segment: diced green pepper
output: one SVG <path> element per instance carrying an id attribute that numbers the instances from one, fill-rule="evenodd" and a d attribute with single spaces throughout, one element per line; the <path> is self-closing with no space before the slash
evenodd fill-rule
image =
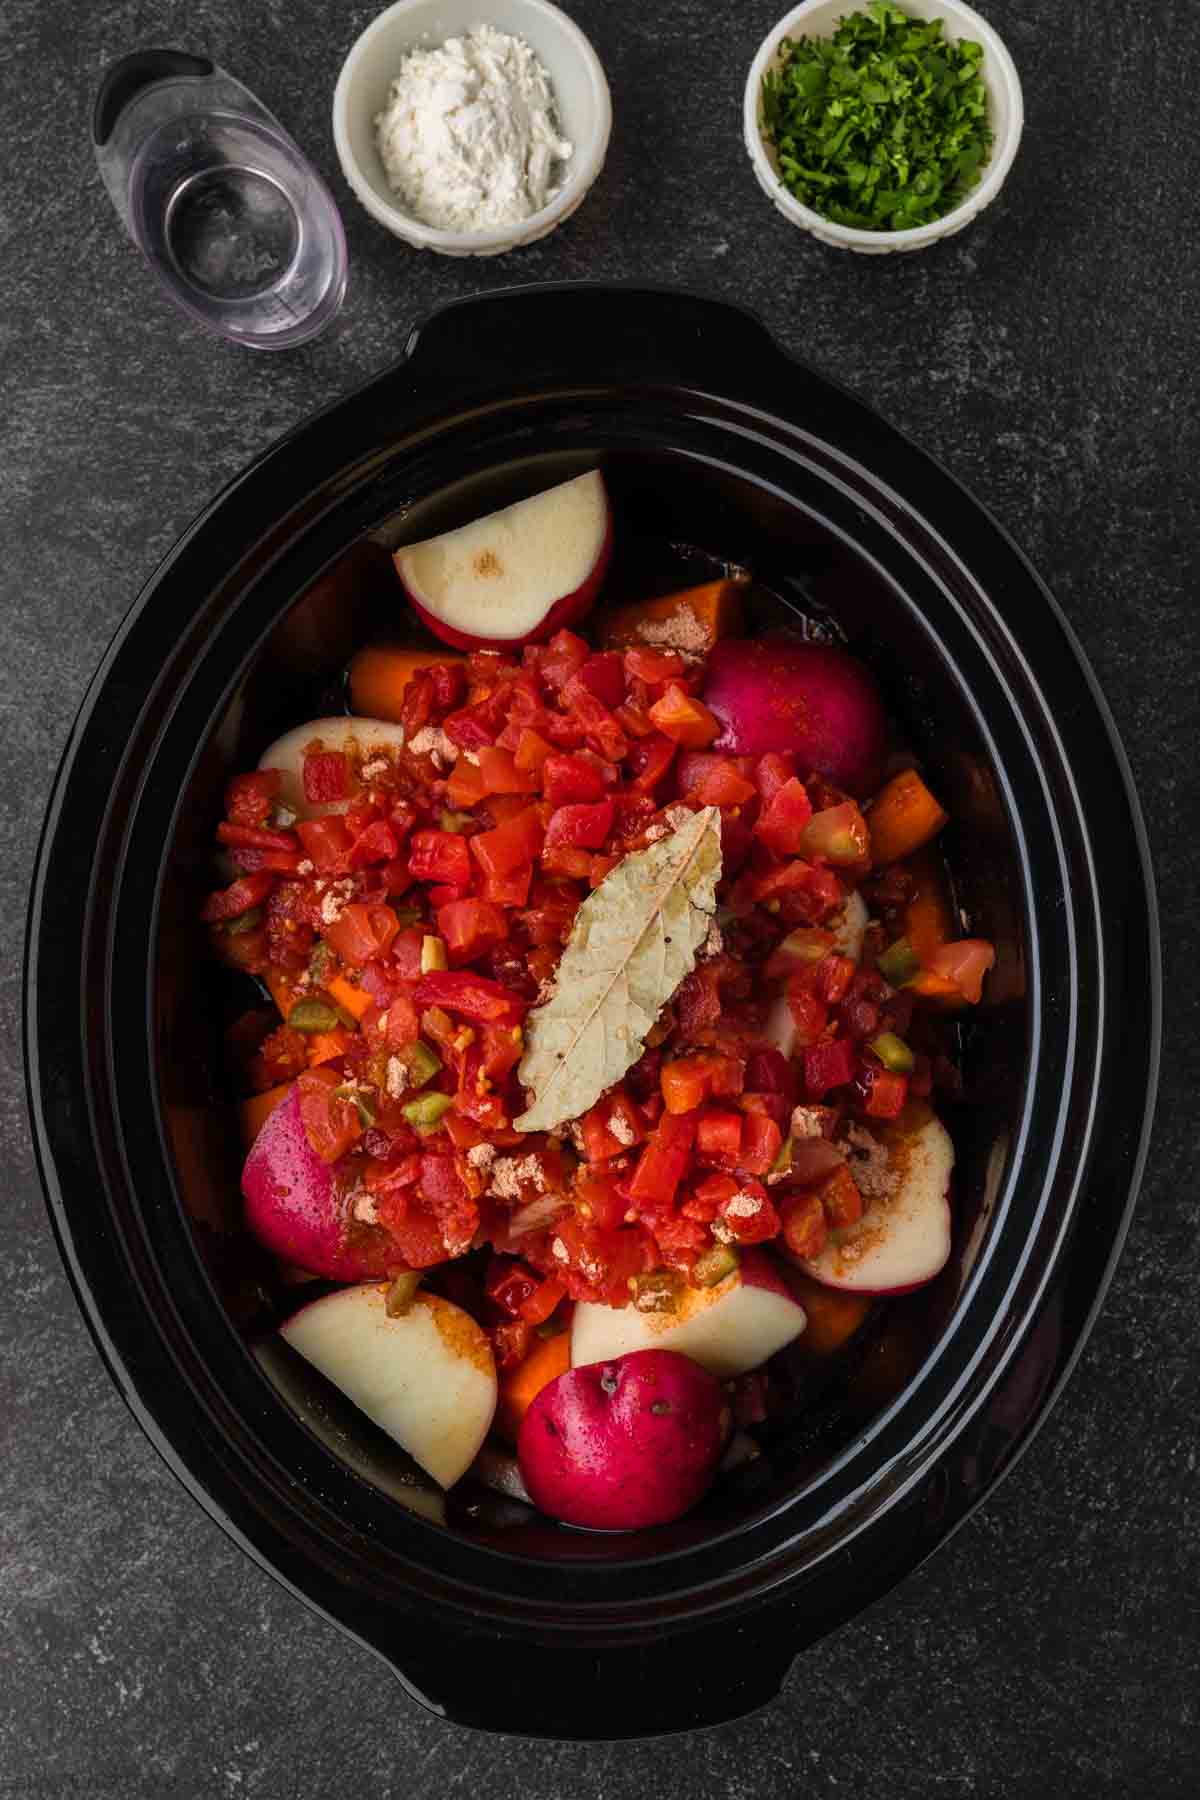
<path id="1" fill-rule="evenodd" d="M 876 965 L 879 972 L 892 987 L 901 987 L 919 972 L 920 961 L 908 940 L 902 937 L 889 946 L 879 957 Z"/>
<path id="2" fill-rule="evenodd" d="M 228 935 L 234 936 L 243 934 L 256 929 L 262 920 L 263 912 L 261 907 L 252 907 L 246 911 L 236 916 L 228 922 L 225 928 Z"/>
<path id="3" fill-rule="evenodd" d="M 649 1313 L 672 1313 L 676 1310 L 679 1290 L 679 1278 L 673 1270 L 659 1269 L 646 1273 L 638 1274 L 632 1278 L 633 1304 L 638 1311 Z"/>
<path id="4" fill-rule="evenodd" d="M 361 1124 L 364 1129 L 371 1129 L 376 1123 L 377 1116 L 370 1094 L 364 1091 L 354 1084 L 348 1083 L 334 1089 L 335 1097 L 351 1102 L 355 1106 Z"/>
<path id="5" fill-rule="evenodd" d="M 314 998 L 304 998 L 294 1004 L 287 1016 L 287 1024 L 291 1028 L 307 1034 L 323 1033 L 335 1029 L 339 1022 L 338 1011 L 331 1002 Z"/>
<path id="6" fill-rule="evenodd" d="M 438 936 L 427 934 L 423 936 L 421 955 L 421 973 L 426 974 L 445 971 L 448 966 L 445 942 Z"/>
<path id="7" fill-rule="evenodd" d="M 449 810 L 443 810 L 440 815 L 440 828 L 444 831 L 451 833 L 460 834 L 475 822 L 472 816 L 467 813 Z"/>
<path id="8" fill-rule="evenodd" d="M 409 1084 L 413 1089 L 425 1087 L 440 1071 L 443 1065 L 434 1051 L 420 1039 L 397 1053 L 408 1074 Z"/>
<path id="9" fill-rule="evenodd" d="M 453 1104 L 452 1096 L 437 1092 L 421 1094 L 402 1108 L 403 1116 L 414 1129 L 423 1134 L 437 1129 L 445 1113 Z"/>
<path id="10" fill-rule="evenodd" d="M 782 1175 L 787 1173 L 792 1167 L 794 1140 L 790 1134 L 782 1144 L 771 1166 L 770 1175 Z"/>
<path id="11" fill-rule="evenodd" d="M 385 1310 L 388 1318 L 398 1318 L 404 1316 L 410 1309 L 423 1278 L 422 1271 L 407 1271 L 394 1278 L 389 1288 L 385 1302 Z"/>
<path id="12" fill-rule="evenodd" d="M 735 1271 L 740 1266 L 737 1250 L 731 1246 L 716 1244 L 702 1255 L 692 1267 L 691 1278 L 694 1284 L 705 1288 L 717 1285 Z"/>
<path id="13" fill-rule="evenodd" d="M 401 927 L 409 927 L 422 923 L 422 908 L 414 905 L 405 907 L 397 907 L 393 909 Z"/>
<path id="14" fill-rule="evenodd" d="M 536 1335 L 541 1339 L 549 1339 L 562 1334 L 567 1328 L 567 1321 L 561 1310 L 557 1310 L 550 1317 L 539 1324 L 536 1328 Z"/>
<path id="15" fill-rule="evenodd" d="M 896 1073 L 908 1073 L 914 1068 L 914 1055 L 907 1043 L 894 1033 L 884 1031 L 870 1041 L 868 1047 L 879 1059 L 887 1070 Z"/>

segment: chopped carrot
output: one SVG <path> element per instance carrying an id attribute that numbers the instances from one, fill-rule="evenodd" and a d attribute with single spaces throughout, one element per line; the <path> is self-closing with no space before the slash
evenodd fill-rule
<path id="1" fill-rule="evenodd" d="M 283 1083 L 245 1100 L 239 1104 L 239 1119 L 243 1141 L 247 1149 L 251 1146 L 268 1117 L 287 1096 L 291 1089 L 291 1083 Z"/>
<path id="2" fill-rule="evenodd" d="M 350 981 L 343 975 L 337 975 L 323 984 L 325 991 L 336 1004 L 340 1006 L 357 1020 L 361 1020 L 372 1004 L 371 996 L 366 990 Z"/>
<path id="3" fill-rule="evenodd" d="M 330 1031 L 315 1033 L 308 1037 L 308 1063 L 311 1068 L 337 1059 L 343 1055 L 356 1034 L 342 1026 L 338 1026 Z"/>
<path id="4" fill-rule="evenodd" d="M 351 662 L 349 671 L 351 706 L 355 714 L 396 722 L 400 721 L 405 690 L 414 675 L 437 664 L 464 661 L 462 656 L 445 648 L 420 649 L 381 645 L 368 647 L 358 652 Z"/>
<path id="5" fill-rule="evenodd" d="M 893 777 L 877 795 L 867 814 L 873 860 L 877 865 L 891 863 L 909 855 L 930 841 L 946 824 L 948 816 L 915 771 L 908 769 Z"/>
<path id="6" fill-rule="evenodd" d="M 965 997 L 955 983 L 929 970 L 923 968 L 905 984 L 905 991 L 913 994 L 922 999 L 935 1003 L 942 1010 L 957 1010 L 966 1004 Z"/>
<path id="7" fill-rule="evenodd" d="M 788 1271 L 789 1285 L 805 1311 L 807 1322 L 801 1342 L 809 1351 L 822 1356 L 830 1355 L 841 1348 L 857 1331 L 870 1312 L 873 1302 L 871 1297 L 831 1288 L 798 1271 Z"/>
<path id="8" fill-rule="evenodd" d="M 721 638 L 739 635 L 743 624 L 742 593 L 746 585 L 745 579 L 723 579 L 621 607 L 601 621 L 602 642 L 608 647 L 628 647 L 642 645 L 678 649 L 697 654 L 707 654 Z"/>
<path id="9" fill-rule="evenodd" d="M 954 937 L 956 925 L 950 906 L 945 883 L 936 855 L 929 850 L 915 855 L 909 865 L 909 872 L 916 885 L 906 908 L 903 934 L 921 963 L 926 965 L 936 949 Z"/>
<path id="10" fill-rule="evenodd" d="M 570 1332 L 564 1331 L 552 1337 L 537 1340 L 534 1347 L 521 1362 L 501 1376 L 495 1424 L 498 1431 L 511 1443 L 515 1443 L 522 1420 L 536 1396 L 549 1383 L 570 1368 Z"/>

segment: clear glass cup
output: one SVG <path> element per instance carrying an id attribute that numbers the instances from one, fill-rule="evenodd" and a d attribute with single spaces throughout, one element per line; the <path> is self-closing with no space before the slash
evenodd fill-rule
<path id="1" fill-rule="evenodd" d="M 194 321 L 234 342 L 261 349 L 286 349 L 312 338 L 332 320 L 343 302 L 347 277 L 346 245 L 339 213 L 325 184 L 270 112 L 240 83 L 206 59 L 172 51 L 140 51 L 109 69 L 95 102 L 93 136 L 98 164 L 113 204 L 166 292 Z"/>

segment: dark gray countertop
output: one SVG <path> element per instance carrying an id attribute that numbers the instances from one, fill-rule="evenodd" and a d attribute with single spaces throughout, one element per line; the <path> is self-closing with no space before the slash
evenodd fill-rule
<path id="1" fill-rule="evenodd" d="M 0 1238 L 0 1796 L 405 1796 L 718 1795 L 1194 1795 L 1200 1785 L 1200 1593 L 1197 1394 L 1197 876 L 1197 343 L 1200 36 L 1173 2 L 986 0 L 1025 80 L 1028 135 L 1001 201 L 963 235 L 917 258 L 846 258 L 808 241 L 775 215 L 755 188 L 740 142 L 741 79 L 782 0 L 569 2 L 610 71 L 617 120 L 608 168 L 578 217 L 548 241 L 500 262 L 455 262 L 411 254 L 365 218 L 336 171 L 327 114 L 336 68 L 372 7 L 164 0 L 7 0 L 0 13 L 3 408 L 0 412 L 0 534 L 6 592 L 2 889 L 12 951 L 0 1036 L 5 1225 Z M 785 345 L 859 391 L 948 463 L 1009 526 L 1057 591 L 1106 689 L 1133 761 L 1154 839 L 1167 923 L 1169 1038 L 1157 1136 L 1141 1206 L 1112 1294 L 1064 1401 L 1010 1480 L 926 1570 L 796 1666 L 784 1695 L 761 1717 L 681 1745 L 590 1749 L 489 1742 L 422 1716 L 380 1664 L 310 1616 L 236 1551 L 173 1482 L 125 1412 L 79 1320 L 46 1225 L 23 1113 L 16 961 L 25 885 L 54 764 L 86 682 L 135 590 L 202 502 L 274 436 L 390 361 L 413 320 L 442 299 L 512 282 L 599 275 L 676 281 L 756 306 Z M 264 95 L 330 178 L 348 226 L 352 271 L 345 313 L 326 339 L 288 356 L 257 358 L 203 337 L 162 301 L 116 224 L 93 170 L 85 114 L 101 68 L 112 56 L 155 40 L 206 49 Z"/>

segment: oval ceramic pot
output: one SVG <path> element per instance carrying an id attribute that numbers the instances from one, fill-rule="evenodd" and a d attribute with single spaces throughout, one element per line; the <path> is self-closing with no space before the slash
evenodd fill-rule
<path id="1" fill-rule="evenodd" d="M 804 1648 L 886 1591 L 941 1543 L 1012 1463 L 1065 1380 L 1105 1290 L 1126 1229 L 1145 1152 L 1159 1052 L 1159 952 L 1147 848 L 1127 765 L 1095 683 L 1053 599 L 1005 534 L 947 473 L 859 401 L 786 356 L 750 315 L 687 294 L 587 285 L 499 293 L 446 308 L 414 331 L 400 363 L 269 450 L 205 511 L 153 576 L 114 641 L 76 722 L 49 809 L 32 902 L 27 969 L 28 1091 L 51 1216 L 81 1304 L 119 1388 L 172 1469 L 228 1532 L 302 1599 L 379 1653 L 425 1706 L 474 1727 L 575 1738 L 626 1737 L 717 1723 L 767 1702 Z M 398 611 L 388 549 L 601 462 L 627 542 L 687 543 L 752 565 L 774 595 L 754 629 L 795 608 L 835 616 L 852 646 L 871 662 L 954 817 L 945 841 L 959 902 L 1000 951 L 989 999 L 963 1040 L 968 1103 L 952 1119 L 959 1159 L 956 1245 L 920 1365 L 872 1408 L 835 1381 L 763 1455 L 679 1524 L 632 1537 L 584 1534 L 479 1506 L 438 1524 L 439 1505 L 409 1490 L 381 1442 L 360 1432 L 303 1377 L 254 1352 L 264 1319 L 256 1258 L 236 1212 L 239 1147 L 220 1071 L 221 1001 L 196 920 L 223 783 L 284 726 L 313 714 L 353 648 Z"/>

